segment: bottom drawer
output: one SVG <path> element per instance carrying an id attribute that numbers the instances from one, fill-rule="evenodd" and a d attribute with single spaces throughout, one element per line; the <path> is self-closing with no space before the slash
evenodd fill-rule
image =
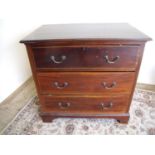
<path id="1" fill-rule="evenodd" d="M 55 113 L 53 114 L 59 115 L 60 113 L 69 114 L 85 114 L 83 115 L 90 114 L 98 114 L 125 113 L 128 111 L 128 102 L 129 96 L 125 95 L 121 95 L 123 96 L 105 96 L 107 97 L 99 96 L 90 96 L 92 97 L 84 96 L 60 96 L 56 97 L 48 96 L 42 96 L 40 100 L 41 104 L 41 111 L 46 112 Z"/>

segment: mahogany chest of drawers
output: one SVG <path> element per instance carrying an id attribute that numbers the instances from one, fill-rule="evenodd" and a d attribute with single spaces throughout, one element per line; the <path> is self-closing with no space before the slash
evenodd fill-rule
<path id="1" fill-rule="evenodd" d="M 149 37 L 134 28 L 128 24 L 123 23 L 111 24 L 71 24 L 49 25 L 45 25 L 39 28 L 24 39 L 19 42 L 26 44 L 27 50 L 38 95 L 40 102 L 40 115 L 44 122 L 51 122 L 53 118 L 62 117 L 76 117 L 99 118 L 113 118 L 122 123 L 127 123 L 129 119 L 129 110 L 139 70 L 146 41 L 152 40 Z"/>

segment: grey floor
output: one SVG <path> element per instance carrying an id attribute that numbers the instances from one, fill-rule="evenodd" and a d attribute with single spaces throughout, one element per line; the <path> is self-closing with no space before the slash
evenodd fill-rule
<path id="1" fill-rule="evenodd" d="M 0 104 L 0 133 L 8 124 L 26 104 L 32 97 L 36 95 L 36 92 L 33 80 L 32 79 L 27 82 L 27 84 L 23 87 L 25 88 L 20 89 L 20 92 L 17 92 L 19 93 L 13 96 L 7 100 Z"/>

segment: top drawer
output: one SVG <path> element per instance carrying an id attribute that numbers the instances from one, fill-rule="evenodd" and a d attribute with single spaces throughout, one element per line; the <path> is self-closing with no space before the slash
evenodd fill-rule
<path id="1" fill-rule="evenodd" d="M 42 70 L 85 70 L 85 71 L 89 70 L 100 71 L 98 70 L 105 71 L 134 71 L 136 68 L 138 60 L 138 47 L 136 46 L 117 46 L 113 47 L 110 46 L 106 47 L 43 47 L 33 48 L 33 53 L 36 66 L 37 69 Z"/>

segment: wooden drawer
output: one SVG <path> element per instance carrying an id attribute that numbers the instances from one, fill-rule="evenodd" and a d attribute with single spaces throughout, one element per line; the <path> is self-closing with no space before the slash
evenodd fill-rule
<path id="1" fill-rule="evenodd" d="M 76 114 L 96 114 L 115 113 L 123 113 L 127 112 L 128 108 L 128 96 L 94 96 L 88 97 L 90 96 L 62 96 L 56 97 L 42 96 L 40 102 L 41 100 L 41 111 L 46 112 L 54 113 L 57 114 L 58 112 L 59 116 L 61 113 Z"/>
<path id="2" fill-rule="evenodd" d="M 104 94 L 109 93 L 130 93 L 132 89 L 134 82 L 135 73 L 133 72 L 53 72 L 49 73 L 37 73 L 37 77 L 41 94 L 54 94 L 58 93 L 63 94 L 86 93 L 100 93 Z"/>
<path id="3" fill-rule="evenodd" d="M 35 61 L 36 67 L 38 69 L 47 70 L 74 70 L 72 71 L 79 70 L 92 70 L 96 71 L 98 70 L 111 71 L 115 71 L 117 70 L 121 71 L 127 70 L 132 71 L 136 69 L 138 58 L 138 47 L 136 46 L 120 46 L 122 47 L 117 46 L 113 47 L 110 46 L 106 47 L 43 47 L 33 48 L 33 53 Z"/>
<path id="4" fill-rule="evenodd" d="M 30 62 L 40 102 L 40 115 L 44 122 L 51 122 L 54 118 L 63 117 L 114 118 L 123 123 L 127 123 L 129 119 L 129 110 L 142 58 L 145 44 L 150 38 L 128 24 L 101 24 L 71 24 L 45 25 L 39 28 L 20 42 L 25 44 Z"/>

